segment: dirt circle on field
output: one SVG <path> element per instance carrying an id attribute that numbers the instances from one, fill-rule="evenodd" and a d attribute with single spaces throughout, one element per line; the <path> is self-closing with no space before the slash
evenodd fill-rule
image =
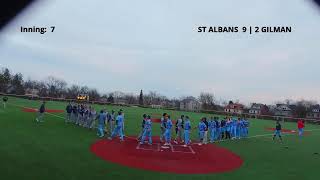
<path id="1" fill-rule="evenodd" d="M 60 113 L 64 112 L 64 110 L 50 109 L 46 109 L 45 112 L 52 113 Z M 22 111 L 25 112 L 38 112 L 38 109 L 30 108 L 24 108 L 26 107 L 22 108 Z"/>
<path id="2" fill-rule="evenodd" d="M 153 137 L 153 144 L 151 145 L 146 144 L 141 145 L 132 137 L 127 137 L 124 142 L 120 142 L 118 138 L 111 140 L 103 139 L 98 141 L 91 145 L 90 150 L 99 157 L 107 161 L 126 166 L 134 168 L 152 171 L 161 172 L 180 174 L 202 174 L 219 173 L 232 171 L 238 168 L 242 165 L 243 161 L 240 156 L 224 148 L 211 144 L 199 146 L 198 144 L 193 144 L 187 147 L 184 147 L 180 144 L 173 144 L 170 146 L 163 146 L 163 144 L 159 142 L 159 137 Z"/>

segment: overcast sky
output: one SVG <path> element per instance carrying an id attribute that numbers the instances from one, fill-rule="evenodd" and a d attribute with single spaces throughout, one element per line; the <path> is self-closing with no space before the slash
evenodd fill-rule
<path id="1" fill-rule="evenodd" d="M 190 1 L 182 0 L 170 0 L 152 1 L 148 0 L 86 1 L 57 0 L 38 4 L 30 8 L 22 14 L 0 34 L 0 64 L 14 71 L 23 73 L 26 77 L 40 80 L 50 75 L 65 79 L 70 84 L 85 85 L 96 88 L 101 92 L 110 92 L 116 90 L 137 93 L 142 89 L 146 92 L 150 90 L 154 90 L 169 97 L 177 97 L 189 95 L 197 96 L 203 91 L 215 93 L 216 99 L 237 100 L 244 103 L 255 102 L 272 103 L 278 100 L 291 99 L 311 99 L 320 101 L 320 68 L 320 9 L 316 9 L 310 1 L 304 0 L 244 0 L 240 1 L 234 0 L 215 1 L 211 0 Z M 232 34 L 204 33 L 197 33 L 197 26 L 250 26 L 291 26 L 294 32 L 283 34 L 256 34 L 236 33 Z M 20 33 L 20 26 L 28 27 L 33 26 L 45 27 L 56 26 L 55 31 L 43 34 L 37 33 Z"/>

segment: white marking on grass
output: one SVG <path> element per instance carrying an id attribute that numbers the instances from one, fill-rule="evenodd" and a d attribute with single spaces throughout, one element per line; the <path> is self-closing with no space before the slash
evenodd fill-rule
<path id="1" fill-rule="evenodd" d="M 191 146 L 188 146 L 192 153 L 195 154 L 195 152 Z"/>
<path id="2" fill-rule="evenodd" d="M 172 147 L 171 151 L 172 149 L 172 152 L 177 153 L 184 153 L 195 154 L 195 153 L 192 148 L 191 146 L 187 146 L 189 147 L 185 149 L 188 149 L 190 151 L 188 151 L 175 150 L 174 146 L 175 147 L 185 147 L 182 145 L 173 145 L 170 147 Z"/>

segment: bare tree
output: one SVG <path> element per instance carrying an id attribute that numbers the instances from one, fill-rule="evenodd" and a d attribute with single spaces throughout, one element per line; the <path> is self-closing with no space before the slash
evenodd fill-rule
<path id="1" fill-rule="evenodd" d="M 61 97 L 66 90 L 67 83 L 64 80 L 56 78 L 57 77 L 49 76 L 45 81 L 47 87 L 49 91 L 49 94 L 47 94 L 51 97 Z"/>
<path id="2" fill-rule="evenodd" d="M 155 91 L 149 91 L 149 93 L 145 95 L 144 96 L 144 102 L 146 105 L 150 105 L 154 104 L 158 105 L 162 104 L 160 103 L 164 101 L 168 98 L 160 94 Z"/>
<path id="3" fill-rule="evenodd" d="M 95 89 L 89 89 L 88 95 L 89 95 L 90 100 L 95 101 L 99 101 L 100 100 L 100 96 L 99 92 Z"/>
<path id="4" fill-rule="evenodd" d="M 137 104 L 138 103 L 138 99 L 137 96 L 133 95 L 135 94 L 130 93 L 125 95 L 125 99 L 127 100 L 128 104 Z"/>
<path id="5" fill-rule="evenodd" d="M 80 87 L 80 93 L 83 94 L 88 94 L 89 92 L 89 87 L 85 86 L 81 86 L 83 87 Z"/>
<path id="6" fill-rule="evenodd" d="M 300 118 L 305 118 L 309 110 L 311 110 L 312 106 L 316 105 L 317 103 L 315 101 L 311 101 L 303 100 L 304 99 L 300 100 L 294 103 L 296 106 L 295 111 L 294 113 Z"/>
<path id="7" fill-rule="evenodd" d="M 201 94 L 200 92 L 199 101 L 201 102 L 203 110 L 204 109 L 214 109 L 215 105 L 214 100 L 214 95 L 211 93 L 206 92 L 202 92 Z"/>
<path id="8" fill-rule="evenodd" d="M 81 90 L 80 86 L 76 85 L 73 85 L 67 89 L 67 98 L 68 98 L 72 99 L 77 97 L 78 94 L 80 94 L 80 88 Z"/>

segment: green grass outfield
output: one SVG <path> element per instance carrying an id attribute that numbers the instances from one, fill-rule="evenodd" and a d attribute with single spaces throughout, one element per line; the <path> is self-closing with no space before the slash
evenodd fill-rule
<path id="1" fill-rule="evenodd" d="M 254 119 L 250 120 L 250 127 L 249 132 L 250 136 L 258 136 L 236 141 L 229 141 L 221 142 L 217 145 L 227 148 L 232 151 L 241 156 L 244 161 L 243 165 L 238 169 L 234 171 L 226 173 L 195 175 L 181 175 L 165 173 L 160 173 L 135 169 L 107 162 L 92 154 L 89 149 L 91 144 L 97 141 L 96 132 L 69 124 L 65 124 L 63 119 L 53 115 L 45 114 L 45 122 L 40 124 L 35 123 L 35 113 L 22 112 L 20 106 L 38 108 L 41 102 L 9 97 L 9 103 L 6 109 L 0 108 L 0 179 L 6 180 L 37 179 L 67 180 L 112 179 L 140 179 L 138 180 L 146 179 L 151 180 L 164 179 L 168 180 L 181 178 L 185 180 L 198 179 L 232 179 L 251 180 L 255 179 L 262 180 L 295 180 L 308 179 L 312 180 L 319 179 L 320 159 L 320 126 L 307 124 L 306 130 L 312 130 L 310 134 L 300 139 L 295 135 L 289 135 L 284 137 L 284 143 L 273 141 L 271 135 L 259 136 L 273 133 L 264 129 L 266 127 L 275 127 L 275 121 L 260 120 Z M 164 111 L 160 110 L 132 107 L 124 107 L 126 122 L 126 135 L 138 135 L 140 128 L 142 113 L 163 113 Z M 199 118 L 206 114 L 185 112 L 175 112 L 165 111 L 172 114 L 176 117 L 182 114 L 189 115 L 192 121 L 192 125 L 196 126 Z M 66 103 L 58 102 L 47 102 L 46 109 L 65 109 Z M 282 127 L 286 129 L 296 129 L 296 124 L 286 122 Z M 153 123 L 153 135 L 159 135 L 159 124 Z M 105 106 L 108 110 L 112 108 L 116 110 L 121 108 L 117 107 Z M 96 105 L 97 111 L 103 107 Z M 195 138 L 196 135 L 194 131 L 191 137 Z M 63 114 L 54 114 L 63 117 Z"/>

